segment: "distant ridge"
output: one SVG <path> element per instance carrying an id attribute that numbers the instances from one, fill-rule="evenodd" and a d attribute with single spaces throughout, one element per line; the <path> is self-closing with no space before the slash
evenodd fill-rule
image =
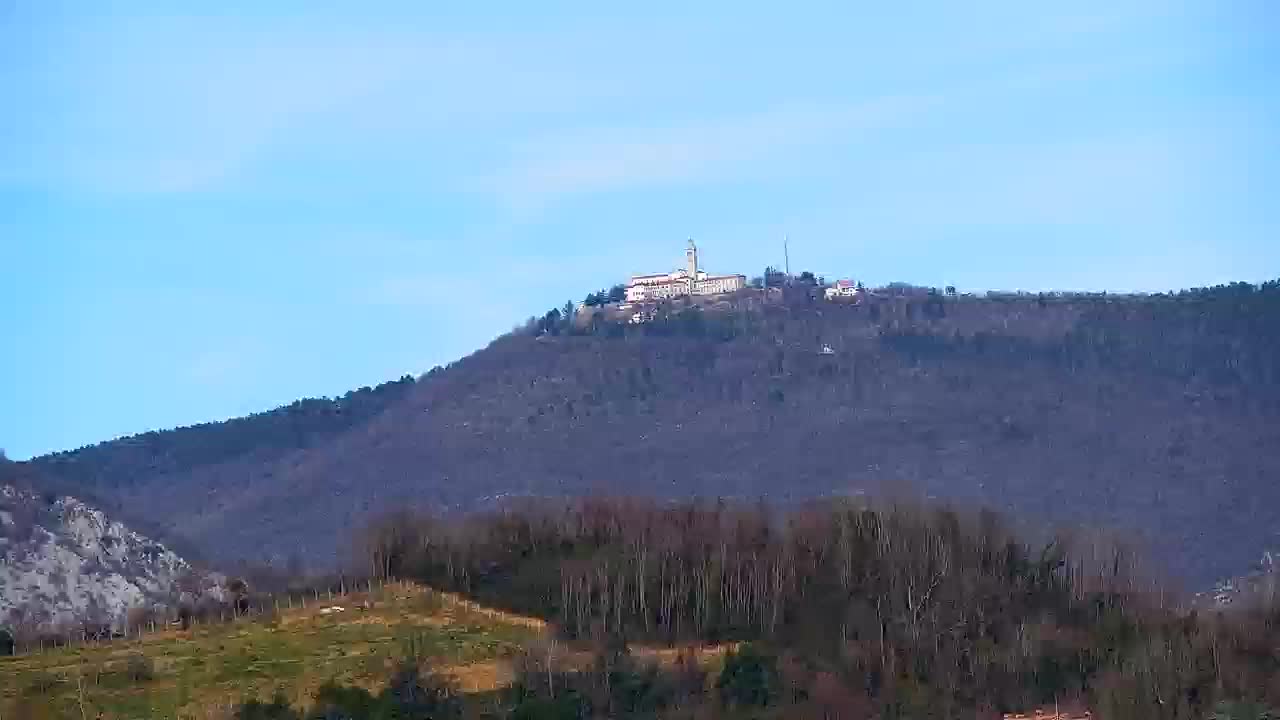
<path id="1" fill-rule="evenodd" d="M 445 368 L 335 400 L 307 401 L 247 418 L 121 440 L 35 459 L 29 465 L 51 482 L 79 490 L 170 538 L 191 543 L 214 559 L 284 561 L 293 553 L 312 563 L 331 564 L 345 557 L 350 531 L 377 512 L 410 505 L 455 510 L 486 506 L 492 497 L 603 492 L 653 495 L 790 499 L 903 485 L 942 499 L 991 505 L 1036 522 L 1104 525 L 1143 538 L 1156 557 L 1198 584 L 1243 571 L 1280 533 L 1280 314 L 1280 282 L 1256 286 L 1241 283 L 1168 295 L 1030 295 L 954 296 L 901 286 L 880 289 L 861 305 L 827 304 L 815 287 L 796 284 L 767 294 L 750 290 L 700 305 L 673 303 L 644 325 L 542 319 Z"/>

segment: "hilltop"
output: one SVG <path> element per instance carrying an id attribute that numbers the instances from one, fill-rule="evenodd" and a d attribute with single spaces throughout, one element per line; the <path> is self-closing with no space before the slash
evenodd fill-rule
<path id="1" fill-rule="evenodd" d="M 972 297 L 888 289 L 860 304 L 827 303 L 814 286 L 744 291 L 705 302 L 671 302 L 643 324 L 542 318 L 447 367 L 357 395 L 359 402 L 313 400 L 254 417 L 125 439 L 33 460 L 29 468 L 152 529 L 164 539 L 190 544 L 218 561 L 298 559 L 322 567 L 348 557 L 349 530 L 380 511 L 408 505 L 451 510 L 474 508 L 510 497 L 607 493 L 798 500 L 826 495 L 899 489 L 1006 510 L 1031 525 L 1081 522 L 1141 537 L 1155 558 L 1197 583 L 1242 571 L 1280 537 L 1280 282 L 1257 287 L 1243 284 L 1157 296 L 1071 295 L 995 295 Z"/>

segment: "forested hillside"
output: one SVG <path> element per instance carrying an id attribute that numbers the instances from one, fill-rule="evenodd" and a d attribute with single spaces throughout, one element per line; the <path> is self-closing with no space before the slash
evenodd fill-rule
<path id="1" fill-rule="evenodd" d="M 296 551 L 317 564 L 340 559 L 348 528 L 389 507 L 471 508 L 512 496 L 611 493 L 786 500 L 894 488 L 1002 509 L 1026 523 L 1086 523 L 1141 535 L 1154 556 L 1197 583 L 1245 569 L 1280 536 L 1280 283 L 1242 284 L 1162 296 L 878 296 L 859 306 L 825 303 L 803 285 L 777 295 L 749 292 L 719 305 L 668 309 L 652 322 L 637 326 L 543 318 L 442 370 L 368 394 L 349 408 L 326 400 L 318 413 L 284 409 L 250 418 L 113 442 L 33 461 L 45 475 L 84 489 L 160 529 L 162 537 L 187 539 L 217 559 L 284 559 Z"/>
<path id="2" fill-rule="evenodd" d="M 66 452 L 53 453 L 37 459 L 35 464 L 67 480 L 90 487 L 115 488 L 152 474 L 181 472 L 247 455 L 262 457 L 311 446 L 334 434 L 365 422 L 402 397 L 415 381 L 406 375 L 399 380 L 349 392 L 341 398 L 309 398 L 269 411 L 231 420 L 145 433 Z"/>
<path id="3" fill-rule="evenodd" d="M 306 398 L 278 408 L 230 420 L 144 433 L 104 442 L 70 451 L 52 453 L 27 462 L 28 484 L 37 473 L 45 490 L 71 493 L 128 518 L 134 526 L 156 535 L 165 534 L 195 555 L 200 552 L 181 536 L 163 532 L 164 523 L 145 500 L 124 502 L 131 488 L 146 490 L 160 477 L 170 477 L 225 463 L 268 463 L 292 451 L 313 447 L 339 433 L 362 424 L 405 396 L 416 380 L 407 375 L 397 380 L 351 391 L 338 398 Z"/>
<path id="4" fill-rule="evenodd" d="M 1280 621 L 1273 588 L 1229 613 L 1188 613 L 1169 608 L 1129 552 L 1118 546 L 1062 537 L 1026 544 L 993 512 L 966 513 L 939 506 L 826 501 L 781 510 L 728 503 L 678 504 L 593 499 L 585 501 L 533 502 L 515 511 L 442 519 L 397 513 L 370 527 L 364 543 L 370 567 L 389 576 L 417 578 L 554 622 L 564 636 L 625 647 L 627 640 L 687 644 L 750 641 L 770 651 L 730 656 L 717 684 L 722 705 L 787 708 L 780 713 L 750 717 L 859 718 L 993 718 L 1034 707 L 1087 706 L 1100 718 L 1170 720 L 1212 717 L 1269 717 L 1263 710 L 1280 702 Z M 609 707 L 608 717 L 652 717 L 657 709 L 691 699 L 668 699 L 638 683 L 633 694 L 586 693 L 587 705 Z M 526 696 L 555 697 L 549 664 L 521 678 Z M 714 703 L 705 703 L 687 717 L 716 717 Z M 636 713 L 636 697 L 657 705 L 648 715 Z M 550 717 L 594 717 L 588 713 L 563 713 Z"/>

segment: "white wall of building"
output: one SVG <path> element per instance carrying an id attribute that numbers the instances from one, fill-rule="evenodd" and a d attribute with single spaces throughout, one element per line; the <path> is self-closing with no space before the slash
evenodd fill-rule
<path id="1" fill-rule="evenodd" d="M 696 251 L 694 244 L 690 241 L 687 257 L 688 268 L 663 274 L 632 276 L 626 287 L 626 302 L 640 302 L 664 300 L 689 295 L 710 295 L 734 292 L 746 287 L 746 278 L 742 275 L 727 275 L 713 276 L 697 268 Z"/>

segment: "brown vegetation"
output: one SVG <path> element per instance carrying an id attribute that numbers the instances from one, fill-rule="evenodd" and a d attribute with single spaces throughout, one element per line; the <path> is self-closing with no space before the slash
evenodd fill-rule
<path id="1" fill-rule="evenodd" d="M 874 509 L 839 500 L 781 512 L 754 507 L 596 500 L 463 518 L 393 516 L 371 527 L 364 545 L 373 566 L 469 594 L 483 601 L 552 620 L 568 638 L 589 639 L 604 649 L 631 641 L 707 643 L 752 641 L 768 651 L 750 661 L 773 669 L 749 671 L 751 686 L 734 691 L 784 704 L 824 697 L 841 707 L 874 706 L 883 717 L 961 717 L 1059 704 L 1089 706 L 1106 718 L 1169 720 L 1201 718 L 1220 701 L 1246 699 L 1280 706 L 1280 608 L 1274 604 L 1228 613 L 1201 614 L 1165 605 L 1122 547 L 1084 555 L 1066 538 L 1028 545 L 991 512 L 969 515 L 945 508 L 890 506 Z M 578 671 L 561 651 L 557 668 Z"/>

